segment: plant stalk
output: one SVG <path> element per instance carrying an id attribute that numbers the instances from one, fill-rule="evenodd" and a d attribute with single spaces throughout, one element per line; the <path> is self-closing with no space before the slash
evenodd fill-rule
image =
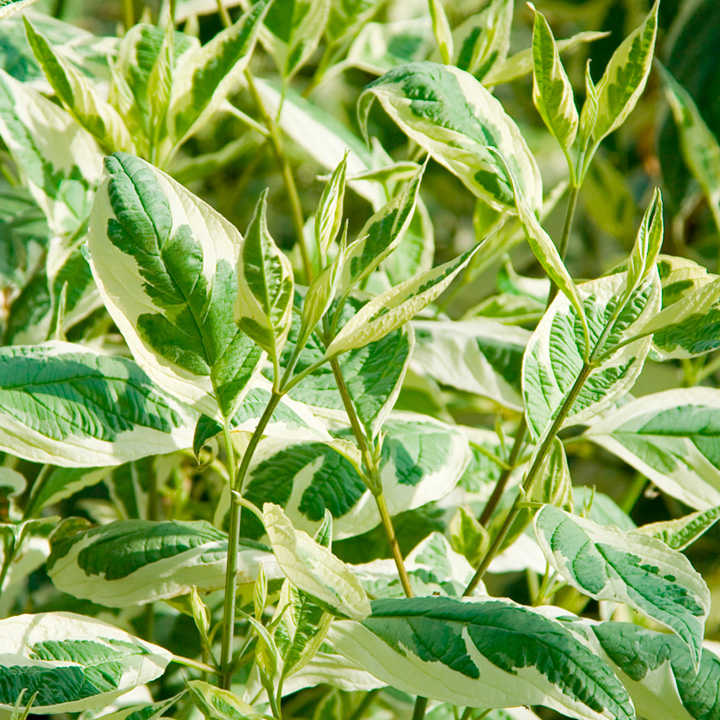
<path id="1" fill-rule="evenodd" d="M 473 577 L 464 591 L 463 596 L 468 596 L 472 594 L 481 580 L 490 563 L 502 545 L 508 532 L 520 511 L 521 500 L 525 493 L 531 488 L 556 435 L 575 402 L 584 384 L 594 367 L 591 363 L 585 363 L 558 412 L 551 426 L 535 454 L 533 462 L 522 484 L 522 490 L 518 495 L 501 528 L 483 558 Z"/>
<path id="2" fill-rule="evenodd" d="M 221 688 L 230 689 L 232 676 L 232 648 L 234 636 L 235 600 L 237 569 L 237 558 L 240 538 L 241 502 L 240 492 L 252 458 L 267 425 L 282 396 L 274 391 L 244 453 L 240 467 L 236 474 L 235 454 L 230 433 L 230 420 L 226 419 L 224 425 L 224 435 L 228 464 L 229 486 L 231 494 L 230 523 L 226 571 L 221 654 Z"/>
<path id="3" fill-rule="evenodd" d="M 510 477 L 519 457 L 525 438 L 527 430 L 527 426 L 524 414 L 517 429 L 514 443 L 507 461 L 507 468 L 503 470 L 488 501 L 485 506 L 479 520 L 480 524 L 486 525 L 492 516 L 505 490 Z"/>
<path id="4" fill-rule="evenodd" d="M 300 200 L 292 169 L 285 153 L 282 138 L 277 124 L 266 108 L 249 70 L 245 70 L 245 77 L 248 87 L 269 134 L 269 139 L 278 163 L 288 195 L 293 223 L 299 244 L 305 278 L 308 283 L 312 280 L 313 274 L 312 264 L 304 235 L 304 219 Z"/>

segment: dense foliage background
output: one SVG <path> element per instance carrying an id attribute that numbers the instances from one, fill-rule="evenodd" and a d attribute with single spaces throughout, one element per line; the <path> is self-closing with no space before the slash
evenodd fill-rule
<path id="1" fill-rule="evenodd" d="M 299 252 L 298 233 L 313 234 L 312 218 L 346 145 L 367 165 L 348 168 L 344 208 L 348 238 L 355 238 L 375 209 L 369 201 L 380 186 L 391 197 L 418 169 L 426 154 L 376 102 L 363 129 L 357 116 L 358 100 L 368 84 L 387 71 L 416 60 L 442 62 L 441 33 L 424 0 L 332 0 L 324 26 L 293 47 L 262 36 L 249 64 L 257 85 L 238 85 L 175 152 L 140 152 L 245 233 L 265 188 L 269 232 L 292 263 L 297 288 L 307 286 L 308 259 Z M 412 229 L 416 241 L 390 257 L 362 288 L 373 294 L 456 257 L 492 235 L 492 242 L 473 257 L 449 289 L 414 321 L 415 352 L 393 410 L 419 413 L 468 432 L 473 456 L 454 491 L 391 514 L 403 557 L 433 532 L 439 533 L 476 568 L 488 535 L 474 524 L 504 468 L 522 414 L 518 399 L 521 356 L 509 349 L 518 332 L 533 330 L 544 313 L 549 284 L 517 221 L 497 232 L 495 215 L 448 168 L 431 158 L 424 172 Z M 654 68 L 629 119 L 602 141 L 582 186 L 564 260 L 577 283 L 625 265 L 656 187 L 662 192 L 664 227 L 662 253 L 693 261 L 683 278 L 690 287 L 703 272 L 720 273 L 720 145 L 720 75 L 717 71 L 720 6 L 715 0 L 663 0 L 659 9 Z M 65 518 L 64 531 L 53 542 L 119 519 L 204 521 L 227 528 L 227 451 L 216 427 L 182 450 L 109 467 L 71 467 L 18 450 L 5 438 L 0 480 L 0 521 L 5 529 L 0 580 L 0 617 L 68 610 L 108 621 L 195 663 L 209 663 L 221 631 L 222 589 L 208 595 L 210 641 L 199 619 L 207 610 L 198 596 L 183 594 L 148 604 L 117 608 L 88 592 L 72 597 L 75 574 L 59 581 L 47 563 L 49 534 Z M 23 187 L 26 168 L 8 138 L 16 131 L 5 118 L 0 164 L 0 330 L 4 346 L 37 345 L 54 338 L 130 358 L 126 332 L 117 326 L 101 302 L 87 301 L 85 285 L 93 282 L 81 251 L 69 261 L 51 242 L 46 210 Z M 574 492 L 575 512 L 594 503 L 594 521 L 627 529 L 684 516 L 717 503 L 693 503 L 680 493 L 664 492 L 644 473 L 581 433 L 581 427 L 561 431 Z M 545 196 L 542 224 L 557 244 L 566 223 L 568 170 L 563 152 L 534 107 L 531 56 L 502 76 L 503 60 L 531 47 L 534 10 L 516 2 L 507 38 L 487 41 L 486 65 L 473 69 L 519 127 L 540 169 Z M 162 25 L 169 6 L 134 1 L 40 0 L 24 16 L 102 95 L 112 79 L 107 60 L 117 52 L 117 38 L 138 21 Z M 644 0 L 537 1 L 556 38 L 576 38 L 562 54 L 579 110 L 585 97 L 585 65 L 597 83 L 620 41 L 643 23 L 650 9 Z M 524 536 L 483 579 L 488 593 L 527 605 L 551 604 L 587 618 L 628 621 L 658 631 L 662 626 L 628 606 L 590 599 L 569 586 L 555 586 L 535 543 Z M 355 687 L 351 678 L 333 688 L 331 666 L 281 698 L 282 717 L 320 720 L 410 718 L 416 698 L 398 690 Z M 632 391 L 632 396 L 718 384 L 720 321 L 713 306 L 694 340 L 701 351 L 689 357 L 649 357 Z M 476 393 L 454 377 L 453 362 L 470 362 L 454 344 L 451 321 L 481 318 L 505 326 L 483 346 L 501 390 Z M 21 15 L 0 19 L 0 68 L 25 86 L 57 98 L 29 44 Z M 705 625 L 705 639 L 719 642 L 720 530 L 706 517 L 702 536 L 684 551 L 709 587 L 712 601 Z M 176 28 L 206 45 L 252 3 L 226 2 L 226 19 L 213 0 L 175 0 Z M 470 27 L 502 36 L 500 2 L 446 0 L 442 5 L 459 51 Z M 372 523 L 359 535 L 343 527 L 331 547 L 345 563 L 360 564 L 393 557 L 386 529 Z M 202 676 L 196 667 L 175 664 L 134 698 L 141 705 L 182 693 L 188 678 Z M 716 495 L 720 486 L 720 420 L 698 421 L 698 432 L 711 446 L 703 478 Z M 169 709 L 153 707 L 141 716 L 241 718 L 241 710 L 210 711 L 186 695 Z M 247 496 L 257 505 L 278 499 L 271 487 L 296 461 L 279 453 Z M 491 714 L 431 702 L 426 718 L 523 718 L 536 716 Z M 127 101 L 139 107 L 134 137 L 154 111 L 153 86 L 146 85 Z M 265 22 L 283 34 L 293 3 L 275 1 Z M 393 460 L 421 466 L 451 435 L 428 440 L 414 458 Z M 241 535 L 254 541 L 265 537 L 258 520 L 244 510 Z M 535 501 L 568 508 L 566 488 L 557 486 Z M 316 501 L 315 524 L 342 493 L 336 486 Z M 375 592 L 400 596 L 398 580 L 373 578 Z M 720 718 L 718 703 L 686 711 L 694 718 Z M 248 578 L 237 603 L 252 614 L 253 578 Z M 249 422 L 235 436 L 235 451 L 242 457 L 252 428 Z M 500 502 L 494 525 L 485 521 L 492 537 L 514 497 Z M 13 405 L 12 386 L 0 378 L 0 404 Z M 35 517 L 20 553 L 18 522 Z M 123 149 L 109 131 L 100 144 L 104 153 Z M 457 582 L 436 567 L 429 585 Z M 14 99 L 2 92 L 0 116 L 7 118 Z M 538 718 L 564 717 L 550 709 L 534 707 Z M 660 278 L 678 268 L 660 257 Z M 142 67 L 142 47 L 124 68 Z M 84 710 L 84 720 L 118 709 Z M 398 414 L 393 434 L 410 433 Z M 254 630 L 243 615 L 242 628 L 249 638 Z"/>

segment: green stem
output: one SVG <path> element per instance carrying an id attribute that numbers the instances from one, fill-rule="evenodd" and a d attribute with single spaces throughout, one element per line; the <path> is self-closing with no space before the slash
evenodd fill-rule
<path id="1" fill-rule="evenodd" d="M 521 510 L 521 500 L 525 494 L 532 486 L 557 433 L 572 407 L 586 380 L 594 368 L 593 364 L 585 363 L 558 412 L 551 426 L 535 454 L 533 462 L 522 484 L 522 490 L 518 495 L 505 521 L 490 547 L 485 554 L 473 577 L 462 595 L 467 596 L 472 594 L 481 580 L 490 563 L 502 545 L 508 532 Z"/>
<path id="2" fill-rule="evenodd" d="M 629 515 L 642 494 L 649 481 L 646 477 L 639 473 L 636 473 L 634 478 L 620 502 L 619 505 L 624 512 Z"/>
<path id="3" fill-rule="evenodd" d="M 232 26 L 232 21 L 228 11 L 223 4 L 222 0 L 217 0 L 217 7 L 220 18 L 222 23 L 226 28 Z"/>
<path id="4" fill-rule="evenodd" d="M 412 716 L 412 720 L 423 720 L 427 709 L 428 699 L 424 697 L 418 697 L 416 700 Z"/>
<path id="5" fill-rule="evenodd" d="M 577 207 L 580 189 L 580 186 L 571 185 L 562 233 L 557 248 L 561 259 L 564 260 L 566 255 L 572 226 Z M 551 283 L 551 288 L 545 308 L 549 307 L 552 302 L 558 294 L 558 287 L 553 283 Z"/>
<path id="6" fill-rule="evenodd" d="M 173 654 L 171 661 L 178 664 L 182 665 L 210 674 L 218 674 L 218 670 L 209 665 L 193 659 Z"/>
<path id="7" fill-rule="evenodd" d="M 124 22 L 126 33 L 134 24 L 134 0 L 123 0 Z"/>
<path id="8" fill-rule="evenodd" d="M 517 429 L 515 440 L 508 458 L 506 469 L 501 474 L 489 499 L 484 508 L 479 520 L 480 524 L 486 525 L 492 516 L 505 490 L 510 477 L 519 457 L 525 438 L 527 430 L 527 426 L 524 415 Z"/>
<path id="9" fill-rule="evenodd" d="M 23 520 L 26 520 L 35 515 L 35 503 L 37 498 L 42 490 L 47 479 L 52 469 L 52 466 L 45 464 L 40 470 L 33 483 L 32 490 L 23 515 Z"/>
<path id="10" fill-rule="evenodd" d="M 360 720 L 373 702 L 380 692 L 380 687 L 367 692 L 348 720 Z"/>
<path id="11" fill-rule="evenodd" d="M 360 449 L 366 471 L 366 483 L 374 496 L 386 536 L 389 543 L 403 589 L 407 597 L 413 597 L 412 591 L 402 555 L 389 511 L 384 497 L 377 459 L 371 449 L 349 392 L 345 383 L 341 368 L 337 359 L 333 358 L 330 362 L 334 377 L 354 434 Z"/>
<path id="12" fill-rule="evenodd" d="M 291 214 L 300 249 L 304 272 L 308 283 L 312 280 L 313 272 L 309 251 L 306 244 L 304 234 L 304 219 L 299 196 L 292 169 L 285 153 L 281 135 L 277 124 L 266 108 L 249 70 L 245 70 L 245 77 L 248 87 L 269 134 L 269 139 L 278 163 L 288 195 L 291 210 Z"/>
<path id="13" fill-rule="evenodd" d="M 269 422 L 281 398 L 279 393 L 273 392 L 244 453 L 239 470 L 235 471 L 236 466 L 234 449 L 230 433 L 230 420 L 226 419 L 224 425 L 224 434 L 228 463 L 229 485 L 231 496 L 230 526 L 228 544 L 228 553 L 226 569 L 221 658 L 222 680 L 222 688 L 230 689 L 232 674 L 232 648 L 234 636 L 235 602 L 235 588 L 236 584 L 241 512 L 242 507 L 240 494 L 252 457 Z"/>

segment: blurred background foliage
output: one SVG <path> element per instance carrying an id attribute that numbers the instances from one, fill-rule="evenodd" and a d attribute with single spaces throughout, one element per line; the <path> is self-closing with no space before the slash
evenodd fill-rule
<path id="1" fill-rule="evenodd" d="M 688 257 L 716 273 L 720 267 L 719 232 L 698 180 L 689 171 L 658 72 L 653 70 L 642 98 L 626 123 L 604 141 L 581 192 L 580 209 L 571 235 L 567 263 L 574 278 L 595 277 L 621 262 L 631 248 L 640 219 L 654 186 L 660 186 L 666 206 L 664 252 Z M 183 147 L 173 174 L 241 229 L 246 227 L 260 192 L 269 186 L 270 225 L 273 236 L 286 250 L 294 247 L 295 233 L 285 185 L 269 142 L 230 113 L 221 114 Z M 704 121 L 715 136 L 720 139 L 720 3 L 716 0 L 661 0 L 657 58 L 692 96 Z M 162 514 L 180 519 L 211 519 L 223 482 L 211 464 L 198 466 L 190 453 L 143 461 L 113 471 L 111 481 L 91 486 L 64 503 L 63 516 L 82 515 L 97 520 L 117 512 L 110 500 L 121 473 L 135 473 L 136 482 L 154 488 L 139 515 Z M 563 56 L 580 107 L 585 63 L 592 56 L 591 72 L 597 82 L 614 49 L 647 14 L 648 0 L 537 0 L 536 6 L 546 15 L 557 38 L 567 38 L 584 31 L 599 30 L 608 34 Z M 289 82 L 288 93 L 299 93 L 360 137 L 355 108 L 360 91 L 379 74 L 370 72 L 357 38 L 361 23 L 337 49 L 340 62 L 322 75 L 327 51 L 339 39 L 328 33 L 310 59 Z M 455 319 L 486 311 L 497 292 L 513 293 L 528 309 L 527 328 L 533 328 L 543 304 L 533 299 L 526 279 L 542 275 L 527 245 L 517 241 L 487 260 L 484 254 L 442 300 L 444 312 Z M 657 492 L 618 459 L 585 442 L 567 444 L 574 484 L 592 486 L 614 498 L 640 524 L 687 514 L 679 502 Z M 455 256 L 483 237 L 483 217 L 470 193 L 444 168 L 430 161 L 421 190 L 434 232 L 436 264 Z M 551 189 L 566 180 L 566 164 L 558 145 L 546 131 L 532 103 L 532 75 L 496 86 L 495 94 L 520 127 L 538 161 L 545 187 Z M 397 406 L 472 426 L 489 427 L 506 411 L 490 402 L 410 375 Z M 100 36 L 117 36 L 128 18 L 156 20 L 161 9 L 155 2 L 88 0 L 42 0 L 34 7 Z M 396 61 L 422 56 L 437 58 L 425 0 L 365 0 L 364 22 L 387 24 L 410 20 L 417 32 L 398 31 L 386 48 Z M 701 383 L 718 385 L 716 354 L 688 360 L 646 364 L 635 395 Z M 715 609 L 707 624 L 707 638 L 720 640 L 720 529 L 714 528 L 688 550 L 691 559 L 713 590 Z M 322 191 L 325 169 L 291 138 L 285 138 L 285 149 L 294 170 L 305 217 L 310 217 Z M 405 554 L 432 530 L 447 531 L 447 517 L 442 505 L 432 504 L 396 517 L 397 531 Z M 154 621 L 153 635 L 168 648 L 192 656 L 195 633 L 187 615 L 157 613 L 155 618 L 132 618 L 137 628 Z M 13 267 L 12 234 L 42 232 L 42 220 L 30 210 L 0 202 L 0 266 Z M 176 0 L 180 28 L 206 42 L 223 27 L 213 0 Z M 58 595 L 39 569 L 31 578 L 25 594 L 12 600 L 17 609 L 79 609 L 79 601 Z M 412 159 L 415 149 L 377 106 L 370 115 L 370 132 L 397 161 Z M 0 27 L 0 66 L 22 80 L 37 72 L 29 49 Z M 380 527 L 365 535 L 336 543 L 336 554 L 353 563 L 389 555 Z M 518 1 L 512 25 L 510 55 L 530 47 L 533 14 Z M 525 573 L 489 577 L 490 591 L 527 601 Z M 358 230 L 372 211 L 367 201 L 350 191 L 345 204 L 351 234 Z M 482 0 L 446 0 L 444 7 L 454 28 L 483 7 Z M 270 55 L 257 51 L 253 59 L 253 75 L 263 79 L 279 76 Z M 544 223 L 552 237 L 560 234 L 566 201 L 563 195 Z M 251 96 L 245 89 L 232 99 L 235 106 L 253 117 L 257 114 Z M 32 308 L 16 309 L 3 323 L 24 325 Z M 312 690 L 290 700 L 299 710 L 313 701 Z M 17 468 L 29 477 L 36 471 L 22 461 Z M 241 13 L 240 5 L 229 9 L 233 19 Z M 157 487 L 147 479 L 153 474 L 160 478 Z M 74 331 L 85 333 L 87 323 Z M 37 259 L 27 258 L 28 269 Z"/>

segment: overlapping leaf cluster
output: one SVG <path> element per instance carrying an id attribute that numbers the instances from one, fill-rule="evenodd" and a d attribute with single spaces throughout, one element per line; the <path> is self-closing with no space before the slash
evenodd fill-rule
<path id="1" fill-rule="evenodd" d="M 134 18 L 137 3 L 124 3 L 124 29 L 97 35 L 28 7 L 32 0 L 0 3 L 0 229 L 0 712 L 18 719 L 32 713 L 89 718 L 325 719 L 450 718 L 536 719 L 548 713 L 581 720 L 720 719 L 720 655 L 713 641 L 712 568 L 696 569 L 694 543 L 711 545 L 720 510 L 720 390 L 712 386 L 720 343 L 720 280 L 706 261 L 720 229 L 720 145 L 693 96 L 661 63 L 667 23 L 657 1 L 590 67 L 605 34 L 584 30 L 557 42 L 551 29 L 563 19 L 511 1 L 388 3 L 371 0 L 173 0 Z M 650 158 L 630 185 L 613 162 L 641 113 L 666 98 L 691 183 L 684 199 L 658 181 Z M 686 244 L 684 226 L 689 204 L 705 221 L 700 251 Z M 581 244 L 594 232 L 608 250 L 589 273 Z M 512 27 L 526 27 L 531 46 L 516 49 Z M 685 13 L 670 36 L 683 38 Z"/>

